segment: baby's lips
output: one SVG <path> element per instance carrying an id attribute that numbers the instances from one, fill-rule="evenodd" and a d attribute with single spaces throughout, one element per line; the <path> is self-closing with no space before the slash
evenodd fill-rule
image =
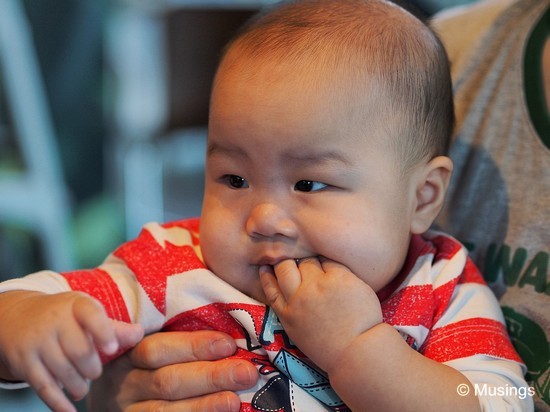
<path id="1" fill-rule="evenodd" d="M 265 264 L 259 266 L 258 270 L 260 274 L 263 273 L 269 273 L 274 275 L 274 270 L 272 265 L 269 265 Z"/>

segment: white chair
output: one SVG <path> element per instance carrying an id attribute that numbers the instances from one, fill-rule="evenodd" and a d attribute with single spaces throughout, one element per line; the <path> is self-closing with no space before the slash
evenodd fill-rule
<path id="1" fill-rule="evenodd" d="M 25 228 L 35 234 L 40 242 L 47 267 L 56 270 L 67 270 L 73 268 L 73 258 L 70 225 L 71 210 L 69 205 L 67 189 L 62 175 L 61 166 L 46 98 L 29 25 L 24 12 L 22 0 L 0 0 L 0 74 L 5 95 L 17 143 L 22 153 L 25 169 L 20 172 L 0 172 L 0 224 L 8 222 Z"/>

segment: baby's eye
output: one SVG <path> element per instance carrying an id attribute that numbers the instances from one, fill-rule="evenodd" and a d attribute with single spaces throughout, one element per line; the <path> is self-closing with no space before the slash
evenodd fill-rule
<path id="1" fill-rule="evenodd" d="M 328 185 L 321 182 L 312 181 L 306 180 L 301 180 L 295 184 L 294 189 L 298 191 L 307 192 L 313 192 L 321 190 L 326 188 Z"/>
<path id="2" fill-rule="evenodd" d="M 246 179 L 236 175 L 226 175 L 225 174 L 224 179 L 227 183 L 227 184 L 233 188 L 239 189 L 242 188 L 248 188 L 248 184 L 246 180 Z"/>

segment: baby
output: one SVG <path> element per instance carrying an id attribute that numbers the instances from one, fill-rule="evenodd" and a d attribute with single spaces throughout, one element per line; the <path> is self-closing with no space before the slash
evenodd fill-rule
<path id="1" fill-rule="evenodd" d="M 378 0 L 317 0 L 285 4 L 252 21 L 227 48 L 219 67 L 212 90 L 207 148 L 205 193 L 201 218 L 159 225 L 148 224 L 137 239 L 121 246 L 99 268 L 68 273 L 43 272 L 0 284 L 0 377 L 7 381 L 27 381 L 54 410 L 73 410 L 59 386 L 76 399 L 85 395 L 88 381 L 101 373 L 100 356 L 109 357 L 136 343 L 142 336 L 141 328 L 108 319 L 140 324 L 146 333 L 161 330 L 219 329 L 233 336 L 240 347 L 236 355 L 256 364 L 261 380 L 251 391 L 240 394 L 243 411 L 266 410 L 414 410 L 498 410 L 504 405 L 530 410 L 531 398 L 511 395 L 492 397 L 478 393 L 477 386 L 525 388 L 524 367 L 508 339 L 499 305 L 460 245 L 445 234 L 427 231 L 441 208 L 453 166 L 446 153 L 454 121 L 451 86 L 445 52 L 434 34 L 421 22 L 394 4 Z"/>

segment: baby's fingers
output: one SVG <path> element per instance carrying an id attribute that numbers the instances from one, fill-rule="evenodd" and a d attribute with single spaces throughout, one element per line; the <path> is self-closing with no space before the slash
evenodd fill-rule
<path id="1" fill-rule="evenodd" d="M 30 384 L 37 394 L 51 410 L 62 412 L 75 412 L 76 410 L 74 406 L 67 398 L 54 377 L 49 372 L 40 359 L 33 362 L 28 374 L 26 381 Z"/>
<path id="2" fill-rule="evenodd" d="M 117 321 L 112 320 L 112 324 L 113 324 L 117 341 L 120 347 L 125 349 L 133 347 L 143 339 L 144 335 L 144 331 L 140 324 L 133 324 Z"/>
<path id="3" fill-rule="evenodd" d="M 82 396 L 82 391 L 78 390 L 82 388 L 82 383 L 87 379 L 95 379 L 99 377 L 102 371 L 102 364 L 97 350 L 87 332 L 77 327 L 63 329 L 58 332 L 60 359 L 66 359 L 71 365 L 65 365 L 59 362 L 56 368 L 51 370 L 59 371 L 56 376 L 64 385 L 75 399 L 77 399 Z M 52 368 L 56 366 L 54 363 L 55 359 L 48 354 L 48 364 L 52 364 Z M 73 384 L 73 379 L 76 381 L 75 390 L 72 390 Z"/>
<path id="4" fill-rule="evenodd" d="M 302 275 L 298 267 L 297 262 L 293 259 L 287 259 L 274 266 L 274 270 L 279 287 L 286 300 L 290 300 L 293 295 L 297 292 L 302 282 Z"/>
<path id="5" fill-rule="evenodd" d="M 350 271 L 347 267 L 340 263 L 326 258 L 322 256 L 319 256 L 318 261 L 320 262 L 322 269 L 326 272 L 328 272 L 332 270 L 345 270 Z"/>
<path id="6" fill-rule="evenodd" d="M 73 313 L 76 320 L 84 330 L 88 333 L 99 350 L 108 355 L 115 353 L 119 347 L 112 321 L 107 316 L 103 307 L 94 299 L 84 295 L 75 301 L 73 307 Z"/>
<path id="7" fill-rule="evenodd" d="M 279 286 L 277 279 L 271 266 L 261 266 L 259 269 L 259 274 L 261 283 L 266 299 L 267 304 L 275 309 L 279 308 L 283 305 L 286 305 L 286 300 Z"/>
<path id="8" fill-rule="evenodd" d="M 66 356 L 61 347 L 54 345 L 46 352 L 42 353 L 43 362 L 55 379 L 58 382 L 62 385 L 70 396 L 76 400 L 82 399 L 87 393 L 89 388 L 86 378 Z"/>

